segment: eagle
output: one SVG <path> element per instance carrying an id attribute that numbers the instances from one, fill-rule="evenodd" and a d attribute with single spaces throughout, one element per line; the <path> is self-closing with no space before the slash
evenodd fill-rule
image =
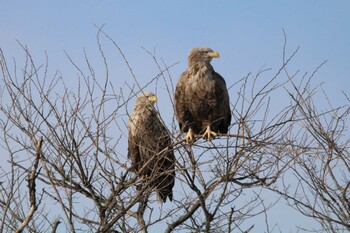
<path id="1" fill-rule="evenodd" d="M 220 58 L 219 53 L 209 48 L 204 47 L 200 48 L 193 48 L 190 52 L 188 58 L 188 68 L 181 75 L 177 83 L 174 97 L 175 103 L 175 114 L 181 130 L 186 133 L 185 139 L 188 144 L 194 141 L 194 134 L 200 134 L 209 141 L 219 133 L 227 133 L 231 120 L 231 114 L 229 96 L 224 78 L 218 73 L 214 69 L 210 63 L 213 58 Z"/>
<path id="2" fill-rule="evenodd" d="M 173 151 L 170 149 L 171 143 L 171 138 L 168 130 L 161 120 L 158 111 L 154 108 L 154 103 L 157 102 L 157 97 L 151 92 L 145 92 L 138 96 L 135 103 L 133 113 L 130 115 L 128 123 L 128 156 L 131 160 L 132 166 L 131 170 L 138 174 L 143 185 L 150 185 L 150 188 L 155 188 L 157 192 L 157 200 L 162 203 L 166 202 L 167 198 L 172 202 L 173 196 L 172 188 L 173 189 L 175 182 L 175 159 Z"/>

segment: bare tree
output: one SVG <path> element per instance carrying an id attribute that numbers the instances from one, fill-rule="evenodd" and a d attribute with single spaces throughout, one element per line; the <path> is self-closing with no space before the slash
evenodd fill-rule
<path id="1" fill-rule="evenodd" d="M 288 73 L 287 66 L 298 50 L 288 57 L 284 56 L 281 67 L 274 73 L 269 69 L 262 69 L 255 74 L 249 74 L 230 87 L 233 121 L 229 134 L 222 134 L 210 143 L 198 137 L 191 146 L 185 143 L 173 117 L 171 123 L 166 123 L 173 137 L 173 145 L 165 150 L 174 150 L 176 158 L 176 183 L 173 203 L 157 204 L 151 185 L 139 185 L 141 177 L 131 172 L 131 166 L 126 154 L 126 123 L 128 116 L 128 106 L 137 94 L 161 83 L 168 93 L 168 102 L 172 103 L 174 84 L 171 75 L 171 68 L 147 50 L 160 72 L 144 86 L 140 84 L 122 50 L 107 34 L 100 29 L 96 39 L 104 69 L 103 79 L 95 70 L 95 66 L 85 53 L 85 68 L 80 66 L 67 54 L 68 59 L 78 73 L 78 78 L 69 81 L 58 71 L 50 77 L 48 67 L 48 56 L 42 65 L 37 65 L 28 48 L 22 45 L 26 59 L 20 69 L 15 59 L 10 65 L 0 49 L 1 77 L 1 102 L 0 111 L 1 143 L 6 159 L 2 160 L 0 176 L 0 232 L 18 231 L 43 232 L 69 231 L 114 232 L 150 232 L 154 229 L 166 232 L 248 232 L 254 229 L 253 219 L 257 216 L 267 218 L 269 210 L 276 202 L 262 198 L 263 191 L 275 192 L 288 200 L 289 205 L 320 222 L 323 228 L 333 233 L 340 229 L 349 229 L 349 177 L 348 140 L 342 138 L 346 137 L 346 117 L 349 111 L 348 105 L 320 112 L 314 104 L 314 91 L 310 81 L 314 75 L 304 77 L 299 86 L 295 85 L 297 77 Z M 110 79 L 110 61 L 106 58 L 101 41 L 101 36 L 107 39 L 125 61 L 134 82 L 126 82 L 118 86 Z M 288 174 L 294 174 L 299 180 L 293 193 L 287 178 Z M 291 98 L 286 105 L 275 104 L 282 92 Z M 273 232 L 266 219 L 266 232 Z M 155 159 L 165 151 L 154 155 Z"/>
<path id="2" fill-rule="evenodd" d="M 288 204 L 299 211 L 306 216 L 313 218 L 321 224 L 323 230 L 327 232 L 346 232 L 350 231 L 350 204 L 349 200 L 350 196 L 350 183 L 349 134 L 348 130 L 350 109 L 349 106 L 349 99 L 344 92 L 344 97 L 348 103 L 341 106 L 333 106 L 322 86 L 312 87 L 311 83 L 317 70 L 326 62 L 324 62 L 311 74 L 307 73 L 303 74 L 299 85 L 296 84 L 296 78 L 299 74 L 299 70 L 292 75 L 285 66 L 284 71 L 288 79 L 291 81 L 292 87 L 288 92 L 292 101 L 296 108 L 295 117 L 298 123 L 293 128 L 295 133 L 291 136 L 298 146 L 294 147 L 294 152 L 288 155 L 296 160 L 291 166 L 294 176 L 297 178 L 296 185 L 290 182 L 284 181 L 283 189 L 277 189 L 276 192 L 280 193 L 288 202 Z M 286 43 L 285 39 L 284 55 L 285 57 Z"/>

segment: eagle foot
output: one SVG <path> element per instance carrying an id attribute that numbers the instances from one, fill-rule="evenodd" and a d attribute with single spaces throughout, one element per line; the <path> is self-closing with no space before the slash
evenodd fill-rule
<path id="1" fill-rule="evenodd" d="M 211 137 L 215 138 L 217 135 L 217 133 L 213 131 L 211 131 L 210 126 L 207 126 L 207 128 L 203 135 L 202 136 L 203 138 L 208 140 L 209 142 L 211 141 Z"/>
<path id="2" fill-rule="evenodd" d="M 184 139 L 185 139 L 185 140 L 188 144 L 192 144 L 192 143 L 194 140 L 194 136 L 193 132 L 191 128 L 189 128 L 188 132 Z"/>

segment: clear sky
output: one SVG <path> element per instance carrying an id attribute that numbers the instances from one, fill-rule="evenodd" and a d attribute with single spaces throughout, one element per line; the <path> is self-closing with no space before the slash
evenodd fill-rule
<path id="1" fill-rule="evenodd" d="M 218 60 L 213 61 L 213 66 L 226 80 L 229 86 L 250 72 L 255 73 L 263 66 L 277 70 L 282 62 L 283 28 L 287 35 L 289 53 L 300 45 L 300 50 L 290 67 L 299 69 L 303 72 L 311 72 L 324 61 L 329 60 L 318 73 L 317 82 L 324 82 L 332 100 L 338 103 L 344 102 L 341 91 L 349 94 L 350 90 L 350 0 L 331 1 L 311 0 L 276 1 L 236 1 L 230 0 L 212 1 L 206 0 L 140 1 L 130 0 L 126 1 L 108 0 L 103 1 L 91 0 L 78 1 L 74 0 L 49 1 L 39 0 L 34 1 L 2 0 L 0 4 L 0 46 L 4 51 L 6 56 L 20 58 L 23 54 L 16 40 L 26 45 L 39 60 L 44 57 L 44 51 L 48 51 L 49 65 L 53 72 L 59 68 L 68 80 L 73 68 L 66 57 L 64 51 L 77 60 L 84 58 L 84 49 L 90 57 L 97 56 L 96 36 L 97 32 L 96 26 L 105 25 L 104 29 L 121 47 L 140 82 L 145 83 L 158 74 L 157 69 L 151 58 L 141 47 L 153 51 L 169 65 L 180 62 L 171 69 L 171 76 L 176 80 L 187 65 L 187 55 L 192 47 L 207 46 L 219 52 L 222 57 Z M 120 61 L 120 55 L 114 50 L 109 54 L 109 59 L 116 59 L 116 71 L 119 75 L 114 82 L 131 81 L 131 76 Z M 277 223 L 286 221 L 276 219 Z M 292 228 L 292 233 L 297 230 Z"/>
<path id="2" fill-rule="evenodd" d="M 226 78 L 228 83 L 241 77 L 250 72 L 255 72 L 263 65 L 274 68 L 281 63 L 281 56 L 283 41 L 282 28 L 287 32 L 290 51 L 300 44 L 301 50 L 295 62 L 295 66 L 305 71 L 311 71 L 325 59 L 329 62 L 320 74 L 320 80 L 325 81 L 332 80 L 328 85 L 348 86 L 349 67 L 350 41 L 350 1 L 305 1 L 301 0 L 285 1 L 217 1 L 196 0 L 156 1 L 91 1 L 50 1 L 38 0 L 36 1 L 0 1 L 1 18 L 0 23 L 1 32 L 0 45 L 8 56 L 16 56 L 18 51 L 16 39 L 27 45 L 35 53 L 42 54 L 43 50 L 47 50 L 53 68 L 63 68 L 65 64 L 60 59 L 65 60 L 63 49 L 74 57 L 80 57 L 84 48 L 92 54 L 96 48 L 95 38 L 97 29 L 92 25 L 105 25 L 104 29 L 121 47 L 140 78 L 149 78 L 142 75 L 146 68 L 142 64 L 146 56 L 141 47 L 151 50 L 156 49 L 158 55 L 168 63 L 181 62 L 173 71 L 174 77 L 180 74 L 186 65 L 187 54 L 192 47 L 209 46 L 221 53 L 221 61 L 215 61 L 215 68 Z"/>
<path id="3" fill-rule="evenodd" d="M 18 49 L 16 39 L 27 45 L 34 52 L 39 54 L 46 50 L 55 67 L 62 68 L 63 64 L 59 59 L 65 59 L 63 49 L 73 56 L 80 56 L 84 48 L 89 52 L 96 47 L 95 38 L 97 29 L 92 25 L 105 25 L 104 29 L 118 44 L 123 50 L 138 74 L 142 74 L 145 53 L 141 47 L 151 50 L 156 49 L 157 55 L 170 63 L 180 61 L 180 65 L 175 68 L 174 75 L 179 75 L 186 65 L 187 54 L 192 47 L 208 46 L 220 52 L 222 59 L 214 66 L 228 81 L 237 79 L 250 72 L 254 72 L 263 65 L 274 68 L 281 62 L 281 50 L 283 43 L 282 29 L 286 30 L 290 50 L 300 45 L 301 49 L 295 63 L 302 70 L 311 71 L 324 60 L 329 60 L 321 75 L 324 81 L 331 80 L 330 85 L 335 83 L 344 86 L 349 74 L 350 34 L 350 2 L 346 0 L 333 2 L 329 1 L 212 1 L 200 0 L 190 1 L 186 0 L 168 1 L 65 1 L 39 1 L 0 1 L 1 18 L 0 23 L 1 32 L 0 45 L 9 56 L 16 56 Z"/>

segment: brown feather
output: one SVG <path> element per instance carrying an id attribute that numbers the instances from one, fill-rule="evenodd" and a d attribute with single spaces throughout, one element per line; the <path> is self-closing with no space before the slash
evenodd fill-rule
<path id="1" fill-rule="evenodd" d="M 176 115 L 180 128 L 183 132 L 187 132 L 190 126 L 195 134 L 202 134 L 208 125 L 210 125 L 213 132 L 227 133 L 231 120 L 231 112 L 229 102 L 229 97 L 224 78 L 219 74 L 215 72 L 210 62 L 212 58 L 209 54 L 214 52 L 209 48 L 194 48 L 190 53 L 188 59 L 188 68 L 181 76 L 177 84 L 175 94 L 175 109 Z"/>
<path id="2" fill-rule="evenodd" d="M 153 103 L 148 100 L 151 96 L 155 97 L 153 93 L 147 92 L 137 98 L 133 112 L 129 119 L 128 126 L 129 131 L 128 142 L 128 154 L 131 160 L 134 172 L 146 179 L 143 180 L 144 183 L 149 183 L 152 188 L 156 188 L 158 196 L 161 201 L 165 202 L 168 197 L 171 202 L 173 197 L 172 191 L 175 181 L 175 172 L 174 168 L 175 158 L 172 150 L 165 150 L 165 153 L 159 153 L 166 148 L 171 146 L 171 140 L 170 135 L 167 129 L 160 119 L 157 110 L 154 108 Z"/>

